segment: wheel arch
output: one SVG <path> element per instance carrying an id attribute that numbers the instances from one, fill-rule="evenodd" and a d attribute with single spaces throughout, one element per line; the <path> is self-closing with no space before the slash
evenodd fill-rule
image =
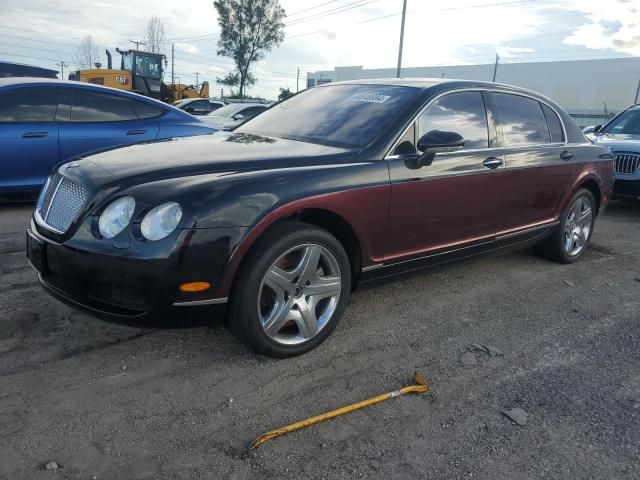
<path id="1" fill-rule="evenodd" d="M 239 270 L 247 256 L 258 240 L 264 236 L 270 229 L 285 221 L 292 220 L 297 220 L 317 226 L 330 232 L 343 245 L 351 263 L 352 285 L 352 291 L 357 286 L 361 273 L 363 261 L 363 247 L 361 239 L 352 225 L 340 214 L 327 208 L 315 207 L 296 208 L 292 209 L 290 207 L 277 210 L 268 215 L 247 233 L 240 243 L 233 251 L 226 266 L 220 291 L 228 295 L 231 291 Z"/>
<path id="2" fill-rule="evenodd" d="M 556 215 L 558 219 L 577 191 L 583 188 L 587 189 L 593 194 L 596 205 L 596 213 L 599 213 L 603 200 L 602 193 L 603 191 L 601 178 L 595 171 L 587 170 L 577 175 L 571 182 L 572 187 L 567 189 L 564 197 L 562 201 L 559 205 L 559 209 Z"/>
<path id="3" fill-rule="evenodd" d="M 601 191 L 600 186 L 597 181 L 593 178 L 588 178 L 581 182 L 578 186 L 577 190 L 584 188 L 590 191 L 592 194 L 596 203 L 596 212 L 599 212 L 602 199 L 601 198 Z"/>

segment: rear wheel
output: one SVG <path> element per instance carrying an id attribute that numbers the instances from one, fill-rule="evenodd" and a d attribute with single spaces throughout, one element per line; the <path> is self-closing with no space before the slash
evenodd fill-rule
<path id="1" fill-rule="evenodd" d="M 350 295 L 351 279 L 349 259 L 340 242 L 328 232 L 312 225 L 291 221 L 276 226 L 260 239 L 248 255 L 238 275 L 232 295 L 228 324 L 232 333 L 249 344 L 260 353 L 275 357 L 287 357 L 305 353 L 320 344 L 334 329 L 343 313 Z"/>
<path id="2" fill-rule="evenodd" d="M 544 257 L 563 263 L 571 263 L 577 260 L 584 252 L 591 238 L 595 221 L 595 201 L 592 193 L 586 189 L 580 189 L 572 198 L 562 215 L 560 224 L 554 232 L 535 247 L 535 252 Z"/>

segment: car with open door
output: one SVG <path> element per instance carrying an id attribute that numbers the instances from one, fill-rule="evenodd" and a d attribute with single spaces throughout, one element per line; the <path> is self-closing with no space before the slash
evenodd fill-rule
<path id="1" fill-rule="evenodd" d="M 156 100 L 133 93 L 86 83 L 38 78 L 0 78 L 0 144 L 3 148 L 0 164 L 0 198 L 19 199 L 36 197 L 51 170 L 60 162 L 94 151 L 162 139 L 211 133 L 217 131 L 187 113 Z"/>
<path id="2" fill-rule="evenodd" d="M 231 132 L 120 149 L 65 164 L 50 176 L 37 204 L 28 233 L 28 255 L 45 290 L 66 303 L 101 317 L 154 324 L 166 317 L 181 318 L 180 311 L 211 305 L 226 305 L 226 323 L 231 331 L 258 351 L 278 358 L 301 354 L 321 344 L 335 328 L 356 286 L 377 279 L 479 254 L 533 245 L 539 254 L 562 263 L 573 263 L 585 253 L 598 215 L 607 205 L 614 181 L 614 162 L 610 150 L 590 143 L 570 117 L 554 101 L 530 91 L 494 83 L 437 79 L 395 79 L 334 83 L 309 89 L 268 109 Z"/>

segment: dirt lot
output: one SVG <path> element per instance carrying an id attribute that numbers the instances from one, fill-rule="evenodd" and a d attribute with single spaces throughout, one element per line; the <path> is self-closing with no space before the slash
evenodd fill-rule
<path id="1" fill-rule="evenodd" d="M 564 266 L 544 261 L 526 251 L 494 258 L 485 257 L 417 274 L 356 293 L 339 328 L 321 348 L 298 359 L 277 361 L 258 356 L 234 340 L 217 321 L 206 326 L 177 330 L 144 330 L 106 323 L 69 309 L 43 293 L 24 257 L 24 232 L 31 206 L 0 206 L 0 477 L 10 479 L 293 478 L 428 478 L 433 479 L 640 478 L 640 205 L 612 204 L 596 226 L 592 247 L 578 264 Z M 414 369 L 422 371 L 433 383 L 429 394 L 402 397 L 266 443 L 259 450 L 247 453 L 248 442 L 266 430 L 409 383 Z M 500 411 L 517 406 L 529 413 L 527 425 L 517 426 Z M 479 351 L 465 355 L 472 343 L 497 347 L 504 356 L 491 356 Z M 42 469 L 51 459 L 61 466 L 56 472 Z"/>

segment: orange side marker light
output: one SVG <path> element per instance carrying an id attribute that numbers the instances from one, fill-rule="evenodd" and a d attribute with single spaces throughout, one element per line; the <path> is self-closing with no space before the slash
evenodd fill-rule
<path id="1" fill-rule="evenodd" d="M 209 289 L 211 285 L 207 282 L 191 282 L 185 283 L 180 285 L 179 289 L 183 292 L 191 293 L 203 291 Z"/>

